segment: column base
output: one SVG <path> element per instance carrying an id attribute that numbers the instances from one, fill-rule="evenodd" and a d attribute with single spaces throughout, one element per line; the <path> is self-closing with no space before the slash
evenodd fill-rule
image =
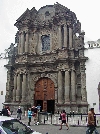
<path id="1" fill-rule="evenodd" d="M 68 101 L 63 104 L 67 105 L 70 105 L 70 101 Z"/>
<path id="2" fill-rule="evenodd" d="M 74 102 L 75 101 L 71 102 L 71 105 L 76 105 L 76 101 Z"/>
<path id="3" fill-rule="evenodd" d="M 88 102 L 86 101 L 81 101 L 80 104 L 82 105 L 86 105 L 84 106 L 88 105 Z"/>
<path id="4" fill-rule="evenodd" d="M 16 102 L 19 102 L 20 100 L 20 96 L 16 96 Z"/>

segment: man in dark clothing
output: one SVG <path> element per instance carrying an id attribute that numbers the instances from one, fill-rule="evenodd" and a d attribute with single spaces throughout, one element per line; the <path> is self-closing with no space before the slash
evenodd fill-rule
<path id="1" fill-rule="evenodd" d="M 19 119 L 21 120 L 22 111 L 19 105 L 19 108 L 17 110 L 17 118 L 21 118 Z"/>
<path id="2" fill-rule="evenodd" d="M 5 108 L 2 109 L 1 115 L 5 116 L 9 116 L 8 110 L 6 105 Z"/>

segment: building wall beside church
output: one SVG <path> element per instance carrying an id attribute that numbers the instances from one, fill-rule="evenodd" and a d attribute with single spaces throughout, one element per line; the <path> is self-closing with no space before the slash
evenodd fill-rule
<path id="1" fill-rule="evenodd" d="M 100 80 L 100 48 L 98 47 L 93 47 L 91 48 L 87 47 L 87 49 L 85 51 L 85 56 L 87 56 L 89 58 L 87 62 L 86 63 L 86 79 L 87 95 L 87 99 L 89 106 L 90 107 L 94 107 L 96 113 L 100 112 L 99 100 L 98 87 Z"/>
<path id="2" fill-rule="evenodd" d="M 6 89 L 7 75 L 7 69 L 3 66 L 6 65 L 8 63 L 8 59 L 1 58 L 0 61 L 0 112 L 3 107 L 3 104 L 1 104 L 5 102 Z"/>

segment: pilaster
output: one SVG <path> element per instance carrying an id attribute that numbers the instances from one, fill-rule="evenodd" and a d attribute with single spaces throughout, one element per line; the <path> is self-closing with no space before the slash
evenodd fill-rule
<path id="1" fill-rule="evenodd" d="M 64 25 L 64 47 L 67 47 L 67 25 Z"/>
<path id="2" fill-rule="evenodd" d="M 63 92 L 62 87 L 63 89 L 62 80 L 62 72 L 60 70 L 58 73 L 58 104 L 62 104 L 63 102 L 63 98 L 64 100 L 63 96 Z"/>
<path id="3" fill-rule="evenodd" d="M 22 53 L 21 52 L 21 34 L 19 32 L 19 37 L 18 50 L 18 54 Z"/>
<path id="4" fill-rule="evenodd" d="M 70 101 L 69 92 L 70 94 L 70 80 L 69 71 L 67 69 L 65 72 L 65 104 L 69 103 Z"/>
<path id="5" fill-rule="evenodd" d="M 20 95 L 21 87 L 21 81 L 20 74 L 18 74 L 17 77 L 17 84 L 16 97 L 16 101 L 19 102 L 20 101 L 21 93 Z"/>
<path id="6" fill-rule="evenodd" d="M 16 95 L 17 83 L 17 76 L 18 75 L 14 74 L 14 83 L 13 96 L 13 102 L 17 101 L 16 100 Z"/>
<path id="7" fill-rule="evenodd" d="M 25 44 L 24 36 L 24 32 L 22 32 L 21 35 L 21 55 L 24 51 L 24 42 Z"/>
<path id="8" fill-rule="evenodd" d="M 61 26 L 59 26 L 58 29 L 58 40 L 59 46 L 57 46 L 61 49 L 62 48 L 61 39 L 62 35 L 61 37 Z"/>
<path id="9" fill-rule="evenodd" d="M 26 82 L 27 84 L 26 78 L 26 74 L 27 73 L 23 74 L 23 78 L 22 87 L 22 102 L 25 102 L 26 100 L 26 92 L 27 94 L 26 89 Z"/>
<path id="10" fill-rule="evenodd" d="M 72 39 L 73 41 L 72 34 L 72 29 L 73 28 L 69 27 L 69 48 L 72 48 Z"/>
<path id="11" fill-rule="evenodd" d="M 73 68 L 71 71 L 71 100 L 72 102 L 76 102 L 76 81 L 75 70 Z"/>
<path id="12" fill-rule="evenodd" d="M 86 80 L 85 67 L 85 63 L 83 62 L 80 63 L 81 75 L 81 92 L 82 98 L 82 102 L 87 102 L 87 98 L 86 85 Z"/>
<path id="13" fill-rule="evenodd" d="M 26 54 L 28 51 L 29 39 L 29 34 L 27 30 L 26 36 L 25 49 Z"/>

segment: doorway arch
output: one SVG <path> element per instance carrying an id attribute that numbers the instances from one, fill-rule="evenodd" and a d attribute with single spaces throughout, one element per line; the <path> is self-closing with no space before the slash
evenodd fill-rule
<path id="1" fill-rule="evenodd" d="M 35 105 L 36 105 L 40 104 L 41 106 L 41 110 L 54 113 L 55 106 L 54 108 L 55 104 L 55 90 L 54 86 L 55 88 L 54 83 L 50 78 L 44 77 L 42 78 L 41 78 L 36 82 L 35 87 L 35 98 L 34 96 L 35 101 Z"/>

